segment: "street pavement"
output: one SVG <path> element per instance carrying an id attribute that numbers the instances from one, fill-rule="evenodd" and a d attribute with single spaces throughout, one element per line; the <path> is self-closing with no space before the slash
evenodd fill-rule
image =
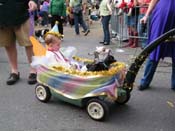
<path id="1" fill-rule="evenodd" d="M 6 54 L 3 48 L 0 48 L 0 131 L 175 131 L 175 93 L 170 89 L 171 85 L 171 60 L 166 59 L 160 63 L 150 89 L 143 91 L 138 91 L 136 88 L 143 73 L 144 65 L 141 68 L 136 78 L 130 100 L 124 105 L 111 105 L 108 119 L 104 122 L 98 122 L 89 118 L 85 110 L 61 101 L 53 97 L 50 102 L 45 104 L 38 101 L 35 97 L 34 89 L 36 85 L 27 85 L 27 79 L 29 70 L 29 66 L 27 63 L 25 52 L 23 47 L 18 47 L 18 53 L 19 69 L 21 78 L 19 82 L 12 86 L 5 85 L 9 74 L 9 67 Z M 77 37 L 74 32 L 74 28 L 67 26 L 64 29 L 65 36 L 62 45 L 63 47 L 70 46 L 74 46 L 78 49 L 77 55 L 82 57 L 91 58 L 94 57 L 87 55 L 95 50 L 96 46 L 100 46 L 99 41 L 101 41 L 103 35 L 101 26 L 99 22 L 91 24 L 91 32 L 86 36 L 81 35 Z M 118 61 L 126 62 L 127 68 L 136 56 L 141 52 L 141 48 L 120 48 L 120 43 L 114 39 L 111 45 L 105 46 L 111 49 L 113 54 Z"/>

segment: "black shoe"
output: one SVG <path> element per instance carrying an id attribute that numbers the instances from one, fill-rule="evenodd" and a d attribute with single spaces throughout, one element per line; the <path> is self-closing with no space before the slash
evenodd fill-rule
<path id="1" fill-rule="evenodd" d="M 103 41 L 98 42 L 101 44 L 102 44 L 106 43 Z"/>
<path id="2" fill-rule="evenodd" d="M 91 30 L 86 30 L 84 34 L 84 36 L 87 36 L 90 31 Z"/>
<path id="3" fill-rule="evenodd" d="M 105 45 L 109 45 L 111 43 L 107 42 L 102 43 Z"/>
<path id="4" fill-rule="evenodd" d="M 37 74 L 35 73 L 30 73 L 28 79 L 28 84 L 36 84 L 37 82 L 36 77 L 37 79 Z"/>
<path id="5" fill-rule="evenodd" d="M 142 91 L 148 89 L 150 87 L 139 85 L 138 88 L 141 92 Z"/>
<path id="6" fill-rule="evenodd" d="M 7 81 L 6 82 L 7 85 L 12 85 L 16 83 L 20 78 L 20 74 L 18 73 L 19 74 L 13 73 L 11 73 Z"/>

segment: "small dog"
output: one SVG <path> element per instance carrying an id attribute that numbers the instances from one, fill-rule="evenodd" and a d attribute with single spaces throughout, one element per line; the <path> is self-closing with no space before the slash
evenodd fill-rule
<path id="1" fill-rule="evenodd" d="M 44 42 L 44 38 L 43 40 L 45 34 L 50 30 L 48 29 L 39 29 L 41 30 L 36 30 L 35 33 L 35 35 L 42 44 Z"/>
<path id="2" fill-rule="evenodd" d="M 41 30 L 36 30 L 35 32 L 35 36 L 39 38 L 40 37 L 44 37 L 44 35 L 50 30 L 48 29 L 39 29 Z"/>
<path id="3" fill-rule="evenodd" d="M 95 59 L 94 57 L 94 62 L 92 64 L 88 64 L 86 65 L 87 69 L 87 71 L 98 71 L 107 70 L 109 69 L 111 64 L 117 61 L 114 57 L 114 56 L 111 55 L 111 50 L 108 49 L 102 46 L 103 47 L 96 47 L 96 51 L 94 53 Z"/>

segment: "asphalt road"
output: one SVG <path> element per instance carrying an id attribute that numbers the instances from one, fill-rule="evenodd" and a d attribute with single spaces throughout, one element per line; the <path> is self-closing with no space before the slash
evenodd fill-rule
<path id="1" fill-rule="evenodd" d="M 143 73 L 143 66 L 137 75 L 134 88 L 131 93 L 131 97 L 129 101 L 126 105 L 118 106 L 120 105 L 110 105 L 110 113 L 108 119 L 104 122 L 98 122 L 89 118 L 85 110 L 61 101 L 53 97 L 50 102 L 46 104 L 40 102 L 35 98 L 34 87 L 36 87 L 27 84 L 28 71 L 29 67 L 27 63 L 24 48 L 18 46 L 18 53 L 19 69 L 21 77 L 20 81 L 16 84 L 12 86 L 7 86 L 6 83 L 9 73 L 9 67 L 6 54 L 2 48 L 0 48 L 0 131 L 174 131 L 175 129 L 175 92 L 170 90 L 171 67 L 171 63 L 169 59 L 165 59 L 165 61 L 160 63 L 150 89 L 142 92 L 137 90 L 136 88 Z M 96 46 L 100 46 L 98 42 L 102 39 L 102 32 L 100 24 L 96 23 L 92 25 L 90 34 L 87 36 L 82 35 L 78 36 L 74 35 L 74 29 L 69 27 L 65 27 L 65 37 L 62 46 L 75 46 L 78 50 L 78 56 L 91 58 L 93 56 L 88 56 L 88 52 L 92 52 Z M 118 61 L 122 61 L 129 65 L 134 57 L 141 51 L 139 48 L 135 49 L 127 48 L 120 50 L 118 42 L 116 41 L 108 46 L 112 51 L 115 57 Z"/>

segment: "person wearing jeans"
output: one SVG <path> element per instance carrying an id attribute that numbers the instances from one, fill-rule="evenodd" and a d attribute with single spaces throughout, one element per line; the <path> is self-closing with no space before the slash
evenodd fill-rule
<path id="1" fill-rule="evenodd" d="M 145 67 L 144 75 L 140 82 L 140 85 L 142 85 L 142 88 L 140 88 L 141 90 L 144 89 L 148 88 L 153 78 L 154 74 L 156 71 L 156 69 L 158 65 L 159 61 L 154 61 L 150 59 L 148 59 Z M 173 90 L 175 90 L 174 86 L 175 88 L 175 62 L 172 61 L 173 65 L 172 63 L 172 69 L 171 82 L 171 86 Z"/>
<path id="2" fill-rule="evenodd" d="M 153 41 L 159 37 L 166 32 L 170 30 L 175 28 L 175 11 L 174 9 L 175 5 L 175 1 L 173 0 L 151 0 L 147 11 L 145 15 L 140 21 L 142 23 L 146 23 L 149 17 L 150 19 L 149 28 L 147 45 L 148 45 Z M 138 87 L 139 90 L 144 90 L 148 88 L 152 80 L 158 64 L 160 59 L 165 59 L 163 58 L 168 57 L 172 58 L 172 67 L 171 84 L 171 88 L 174 92 L 175 90 L 175 42 L 170 40 L 171 41 L 166 41 L 161 43 L 157 48 L 152 51 L 150 55 L 145 68 L 144 75 L 142 78 Z"/>
<path id="3" fill-rule="evenodd" d="M 158 61 L 155 61 L 148 59 L 145 67 L 144 77 L 141 79 L 140 83 L 142 86 L 142 88 L 146 88 L 149 87 L 150 84 L 153 78 L 153 76 L 156 70 L 158 63 Z"/>
<path id="4" fill-rule="evenodd" d="M 85 23 L 83 19 L 83 15 L 81 10 L 79 13 L 73 13 L 74 17 L 74 21 L 75 29 L 76 34 L 79 35 L 80 34 L 79 31 L 79 23 L 81 25 L 84 31 L 84 32 L 88 32 L 89 34 L 89 31 L 86 24 Z M 88 35 L 86 34 L 88 33 L 84 34 L 84 35 Z"/>
<path id="5" fill-rule="evenodd" d="M 102 18 L 101 20 L 103 28 L 104 38 L 103 36 L 103 41 L 100 42 L 101 44 L 108 45 L 110 44 L 110 36 L 109 27 L 109 23 L 112 13 L 111 4 L 110 0 L 102 0 L 102 2 L 100 4 L 100 9 L 99 7 L 100 15 Z"/>
<path id="6" fill-rule="evenodd" d="M 69 5 L 73 13 L 74 19 L 75 31 L 76 35 L 79 35 L 80 34 L 79 29 L 79 24 L 82 26 L 85 37 L 90 31 L 87 26 L 83 19 L 83 13 L 85 9 L 85 8 L 82 4 L 82 0 L 70 0 L 70 1 Z"/>
<path id="7" fill-rule="evenodd" d="M 110 44 L 110 34 L 109 27 L 109 23 L 111 16 L 112 15 L 108 15 L 106 16 L 102 16 L 102 20 L 101 21 L 102 23 L 104 36 L 104 40 L 102 41 L 104 41 L 104 45 L 106 45 Z"/>

